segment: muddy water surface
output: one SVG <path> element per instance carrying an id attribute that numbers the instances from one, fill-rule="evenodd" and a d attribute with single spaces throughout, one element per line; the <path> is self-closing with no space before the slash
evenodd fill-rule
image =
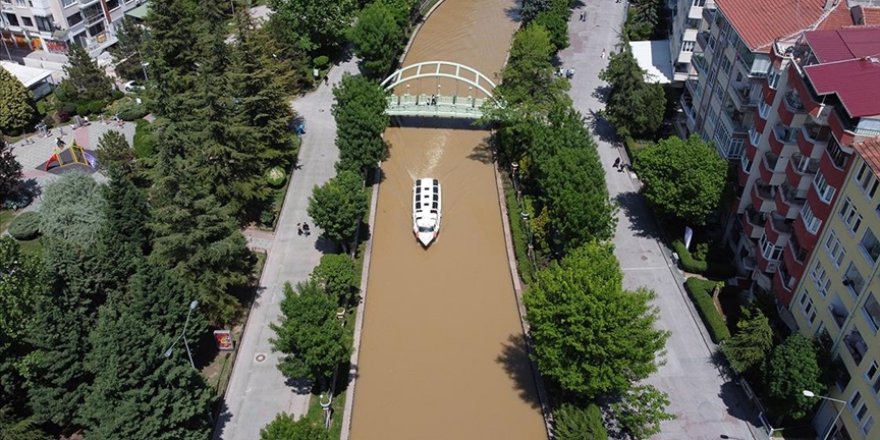
<path id="1" fill-rule="evenodd" d="M 525 352 L 508 265 L 493 170 L 486 144 L 488 133 L 480 130 L 410 127 L 389 129 L 385 134 L 390 146 L 390 159 L 383 164 L 384 180 L 380 186 L 372 259 L 351 435 L 353 439 L 540 439 L 546 437 Z M 516 23 L 510 17 L 516 3 L 512 0 L 446 0 L 430 17 L 417 36 L 404 64 L 433 60 L 453 61 L 474 67 L 493 79 L 503 64 Z M 414 178 L 438 177 L 443 188 L 443 219 L 439 239 L 426 251 L 413 238 L 411 220 L 411 195 Z M 435 80 L 424 80 L 411 86 L 411 94 L 419 86 L 425 94 L 437 89 Z M 443 82 L 440 90 L 452 90 L 457 85 Z"/>

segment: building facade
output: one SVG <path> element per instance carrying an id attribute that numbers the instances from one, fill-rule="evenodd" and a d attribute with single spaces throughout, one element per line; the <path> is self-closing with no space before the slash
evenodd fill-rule
<path id="1" fill-rule="evenodd" d="M 0 36 L 7 47 L 25 50 L 42 50 L 50 52 L 65 53 L 69 44 L 74 43 L 88 49 L 94 57 L 103 49 L 115 43 L 115 27 L 127 12 L 143 4 L 147 0 L 0 0 Z"/>
<path id="2" fill-rule="evenodd" d="M 696 38 L 702 26 L 704 8 L 715 9 L 715 0 L 671 0 L 669 4 L 671 19 L 671 30 L 669 38 L 669 46 L 673 68 L 673 81 L 682 84 L 689 78 L 692 72 L 691 59 L 696 48 Z"/>

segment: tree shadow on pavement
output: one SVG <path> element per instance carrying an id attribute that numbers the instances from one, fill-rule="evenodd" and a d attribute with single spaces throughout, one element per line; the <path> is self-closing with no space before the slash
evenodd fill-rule
<path id="1" fill-rule="evenodd" d="M 285 378 L 285 384 L 292 389 L 295 393 L 300 394 L 307 394 L 311 393 L 315 385 L 314 381 L 308 378 Z"/>
<path id="2" fill-rule="evenodd" d="M 613 144 L 619 142 L 614 126 L 597 112 L 591 110 L 590 115 L 588 118 L 590 128 L 601 141 Z"/>
<path id="3" fill-rule="evenodd" d="M 759 428 L 762 426 L 758 416 L 758 411 L 749 400 L 744 391 L 736 382 L 731 381 L 727 381 L 722 385 L 718 395 L 722 400 L 727 409 L 729 415 L 737 419 L 747 422 L 753 426 Z"/>
<path id="4" fill-rule="evenodd" d="M 213 411 L 214 424 L 211 438 L 214 440 L 218 440 L 220 439 L 226 425 L 230 421 L 232 417 L 225 399 L 224 399 L 219 402 L 218 408 Z"/>
<path id="5" fill-rule="evenodd" d="M 502 351 L 496 359 L 496 362 L 502 365 L 505 371 L 514 382 L 519 394 L 520 398 L 534 408 L 540 409 L 541 405 L 538 396 L 534 376 L 526 349 L 526 344 L 525 337 L 521 334 L 513 334 L 508 337 L 508 341 L 502 345 Z"/>
<path id="6" fill-rule="evenodd" d="M 630 223 L 630 232 L 639 237 L 644 237 L 656 239 L 660 239 L 659 231 L 656 220 L 653 215 L 642 195 L 636 192 L 625 192 L 617 195 L 615 199 L 621 209 L 622 213 L 626 216 Z"/>
<path id="7" fill-rule="evenodd" d="M 604 104 L 606 103 L 612 89 L 610 85 L 604 84 L 606 85 L 601 85 L 596 87 L 593 92 L 591 96 L 595 98 L 600 102 Z"/>

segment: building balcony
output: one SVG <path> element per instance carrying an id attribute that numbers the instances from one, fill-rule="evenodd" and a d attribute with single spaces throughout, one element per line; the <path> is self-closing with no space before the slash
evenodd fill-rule
<path id="1" fill-rule="evenodd" d="M 789 275 L 786 271 L 785 264 L 781 264 L 773 278 L 772 289 L 774 295 L 779 303 L 784 306 L 787 307 L 790 303 L 794 293 L 793 291 L 796 286 L 797 279 Z"/>
<path id="2" fill-rule="evenodd" d="M 699 74 L 705 76 L 708 70 L 708 64 L 703 53 L 694 53 L 691 60 L 691 65 L 695 67 Z"/>
<path id="3" fill-rule="evenodd" d="M 737 182 L 740 187 L 745 187 L 751 174 L 744 169 L 743 168 L 741 163 L 737 168 Z M 746 145 L 746 151 L 753 147 L 751 147 L 748 145 Z"/>
<path id="4" fill-rule="evenodd" d="M 743 111 L 747 107 L 755 107 L 758 103 L 758 97 L 754 96 L 750 83 L 738 86 L 734 85 L 730 90 L 731 97 L 734 104 L 738 110 Z"/>
<path id="5" fill-rule="evenodd" d="M 753 125 L 757 133 L 763 133 L 765 129 L 766 125 L 766 117 L 761 115 L 761 111 L 756 111 L 758 112 L 753 112 Z"/>
<path id="6" fill-rule="evenodd" d="M 780 161 L 778 156 L 768 151 L 763 156 L 760 164 L 759 165 L 759 172 L 762 180 L 770 185 L 780 185 L 784 179 L 785 166 L 784 161 Z"/>
<path id="7" fill-rule="evenodd" d="M 758 239 L 764 232 L 764 226 L 768 217 L 767 213 L 762 213 L 755 210 L 752 206 L 748 206 L 744 212 L 742 213 L 740 217 L 744 235 L 752 239 Z"/>
<path id="8" fill-rule="evenodd" d="M 698 33 L 696 39 L 696 44 L 704 51 L 706 51 L 708 43 L 710 36 L 710 32 L 704 30 Z"/>
<path id="9" fill-rule="evenodd" d="M 771 214 L 772 215 L 765 215 L 766 219 L 764 229 L 767 241 L 778 246 L 785 246 L 788 242 L 792 229 L 791 222 L 786 222 L 784 218 L 776 216 Z"/>
<path id="10" fill-rule="evenodd" d="M 775 206 L 778 214 L 787 218 L 792 219 L 797 215 L 806 200 L 805 196 L 800 195 L 796 187 L 792 187 L 787 183 L 783 183 L 777 190 L 775 196 Z"/>
<path id="11" fill-rule="evenodd" d="M 680 100 L 680 106 L 688 121 L 688 127 L 692 130 L 695 125 L 696 121 L 696 117 L 695 110 L 693 106 L 693 100 L 692 96 L 688 93 L 682 93 Z"/>
<path id="12" fill-rule="evenodd" d="M 752 190 L 752 207 L 757 211 L 764 213 L 771 212 L 775 207 L 774 198 L 775 200 L 775 187 L 769 185 L 760 180 L 759 180 L 754 183 Z"/>
<path id="13" fill-rule="evenodd" d="M 792 127 L 802 125 L 806 118 L 806 111 L 804 106 L 799 99 L 790 89 L 784 96 L 781 104 L 777 106 L 777 113 L 779 116 L 780 122 L 787 126 Z"/>
<path id="14" fill-rule="evenodd" d="M 805 177 L 809 178 L 815 175 L 819 167 L 819 161 L 799 154 L 795 154 L 790 157 L 785 170 L 787 180 L 795 187 L 800 187 L 803 178 Z"/>
<path id="15" fill-rule="evenodd" d="M 818 236 L 821 229 L 821 224 L 817 231 L 813 232 L 808 230 L 802 216 L 798 216 L 794 221 L 793 226 L 793 237 L 790 242 L 796 240 L 800 248 L 795 250 L 801 250 L 807 253 L 811 252 L 814 248 L 818 240 Z M 812 210 L 814 205 L 809 205 Z"/>
<path id="16" fill-rule="evenodd" d="M 818 156 L 818 151 L 827 147 L 827 134 L 824 141 L 818 140 L 820 127 L 814 124 L 806 123 L 798 132 L 796 136 L 796 141 L 798 145 L 798 150 L 800 154 L 809 157 L 814 157 Z"/>
<path id="17" fill-rule="evenodd" d="M 840 111 L 832 111 L 828 117 L 828 124 L 831 128 L 832 134 L 841 145 L 852 145 L 855 139 L 855 135 L 854 131 L 851 127 L 851 124 L 843 120 L 840 114 Z"/>
<path id="18" fill-rule="evenodd" d="M 715 12 L 715 8 L 709 7 L 703 7 L 701 12 L 702 18 L 706 23 L 710 23 L 714 20 Z"/>
<path id="19" fill-rule="evenodd" d="M 736 109 L 733 104 L 729 104 L 722 112 L 722 119 L 727 126 L 731 134 L 746 134 L 750 127 L 746 125 L 747 118 L 745 113 Z"/>
<path id="20" fill-rule="evenodd" d="M 799 280 L 803 275 L 805 269 L 805 265 L 809 257 L 809 253 L 806 249 L 802 248 L 798 241 L 797 236 L 793 234 L 790 236 L 788 244 L 783 252 L 783 262 L 785 266 L 786 273 Z M 794 231 L 794 224 L 791 229 Z"/>
<path id="21" fill-rule="evenodd" d="M 804 79 L 800 74 L 799 69 L 791 68 L 788 71 L 788 80 L 789 88 L 794 90 L 799 99 L 797 100 L 801 105 L 806 113 L 812 113 L 819 105 L 817 101 L 813 98 L 812 92 L 808 89 Z"/>
<path id="22" fill-rule="evenodd" d="M 762 271 L 758 269 L 756 264 L 756 269 L 752 273 L 752 277 L 756 282 L 758 287 L 766 291 L 771 291 L 772 287 L 772 281 L 770 277 Z"/>
<path id="23" fill-rule="evenodd" d="M 868 346 L 861 334 L 857 329 L 855 329 L 844 337 L 844 343 L 853 360 L 856 365 L 860 364 L 868 348 Z"/>
<path id="24" fill-rule="evenodd" d="M 776 89 L 772 87 L 768 80 L 762 80 L 762 88 L 761 93 L 760 102 L 763 102 L 767 105 L 772 105 L 775 99 L 777 91 Z"/>
<path id="25" fill-rule="evenodd" d="M 832 142 L 827 145 L 824 153 L 821 156 L 819 164 L 819 170 L 827 181 L 829 185 L 841 190 L 846 177 L 847 170 L 851 157 L 837 146 L 836 142 Z"/>
<path id="26" fill-rule="evenodd" d="M 755 258 L 756 262 L 756 270 L 762 273 L 771 274 L 776 273 L 778 269 L 780 264 L 780 260 L 772 260 L 767 258 L 760 252 L 756 252 Z M 766 284 L 771 284 L 769 277 L 768 276 Z"/>

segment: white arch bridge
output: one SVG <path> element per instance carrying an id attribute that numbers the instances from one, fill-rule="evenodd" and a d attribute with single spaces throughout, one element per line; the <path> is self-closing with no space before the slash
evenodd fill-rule
<path id="1" fill-rule="evenodd" d="M 392 116 L 429 116 L 454 118 L 477 119 L 482 116 L 481 108 L 486 101 L 498 104 L 493 95 L 496 84 L 476 69 L 458 63 L 443 61 L 428 61 L 406 66 L 396 71 L 382 81 L 381 86 L 388 92 L 402 85 L 407 85 L 401 94 L 390 94 L 386 113 Z M 414 94 L 410 94 L 410 82 L 425 79 L 436 79 L 436 90 L 419 90 Z M 454 82 L 454 90 L 441 89 L 440 79 L 448 79 Z M 466 86 L 467 91 L 462 90 Z"/>

